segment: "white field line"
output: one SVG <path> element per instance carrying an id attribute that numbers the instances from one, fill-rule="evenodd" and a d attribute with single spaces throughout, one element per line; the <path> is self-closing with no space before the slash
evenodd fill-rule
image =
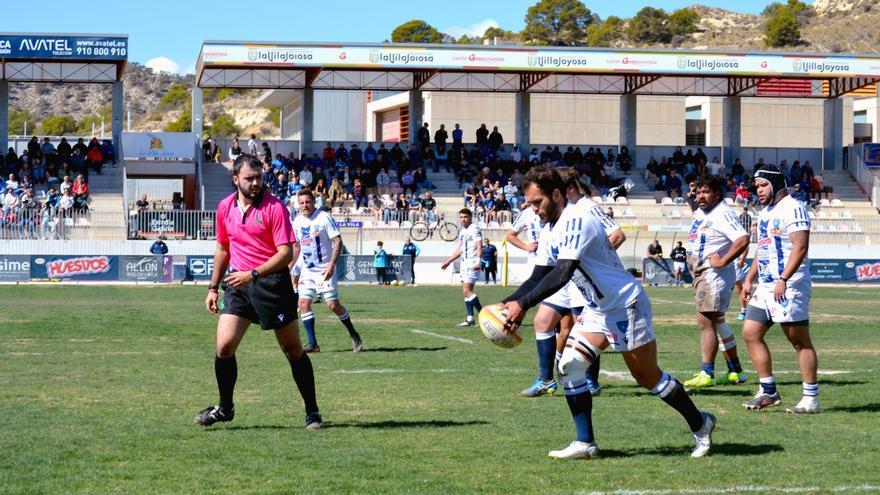
<path id="1" fill-rule="evenodd" d="M 647 489 L 641 490 L 621 489 L 609 491 L 591 491 L 579 492 L 584 495 L 682 495 L 715 494 L 721 495 L 728 494 L 751 493 L 816 493 L 823 492 L 827 493 L 854 492 L 875 492 L 880 490 L 880 486 L 864 484 L 866 485 L 842 485 L 826 488 L 814 486 L 805 487 L 778 487 L 749 485 L 724 488 L 674 489 Z"/>
<path id="2" fill-rule="evenodd" d="M 844 315 L 828 313 L 819 313 L 811 312 L 810 314 L 817 317 L 834 318 L 839 318 L 861 320 L 876 320 L 880 318 L 873 316 L 866 316 Z M 687 300 L 683 301 L 678 301 L 652 297 L 651 296 L 650 301 L 659 303 L 677 305 L 685 304 L 686 305 L 695 306 L 696 302 Z M 739 313 L 735 311 L 728 311 L 731 313 Z"/>
<path id="3" fill-rule="evenodd" d="M 451 336 L 444 335 L 428 331 L 416 329 L 411 329 L 410 331 L 411 333 L 425 335 L 448 340 L 469 344 L 473 344 L 474 342 L 468 339 Z"/>

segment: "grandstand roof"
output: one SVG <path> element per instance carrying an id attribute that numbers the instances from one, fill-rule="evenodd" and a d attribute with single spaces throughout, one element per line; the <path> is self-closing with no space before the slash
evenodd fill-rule
<path id="1" fill-rule="evenodd" d="M 492 92 L 514 92 L 606 94 L 805 97 L 824 98 L 840 96 L 876 84 L 880 79 L 880 56 L 781 52 L 745 52 L 686 50 L 609 49 L 590 48 L 372 43 L 344 43 L 204 41 L 198 58 L 196 78 L 199 87 L 290 89 L 410 90 Z"/>
<path id="2" fill-rule="evenodd" d="M 0 33 L 0 79 L 16 82 L 111 83 L 120 80 L 127 61 L 128 49 L 128 36 L 116 34 L 27 33 Z"/>

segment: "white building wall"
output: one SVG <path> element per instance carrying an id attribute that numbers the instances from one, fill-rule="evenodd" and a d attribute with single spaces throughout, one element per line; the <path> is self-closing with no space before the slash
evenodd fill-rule
<path id="1" fill-rule="evenodd" d="M 450 143 L 452 141 L 451 133 L 454 128 L 454 124 L 459 123 L 463 132 L 463 142 L 472 143 L 476 141 L 475 132 L 484 122 L 491 133 L 493 126 L 497 126 L 504 139 L 505 143 L 512 143 L 515 139 L 515 104 L 514 95 L 501 93 L 482 93 L 424 92 L 425 103 L 424 122 L 428 122 L 432 141 L 434 132 L 439 128 L 440 124 L 445 124 Z"/>
<path id="2" fill-rule="evenodd" d="M 533 94 L 531 98 L 531 144 L 574 144 L 597 145 L 617 145 L 619 138 L 619 97 L 598 95 L 592 96 L 570 95 Z"/>
<path id="3" fill-rule="evenodd" d="M 314 140 L 318 142 L 329 141 L 334 143 L 355 141 L 361 142 L 366 140 L 366 114 L 367 100 L 366 91 L 324 90 L 314 90 L 314 123 L 313 132 Z"/>
<path id="4" fill-rule="evenodd" d="M 877 97 L 857 99 L 853 101 L 853 112 L 858 111 L 866 111 L 867 123 L 872 125 L 872 142 L 876 143 L 880 143 L 880 96 Z"/>

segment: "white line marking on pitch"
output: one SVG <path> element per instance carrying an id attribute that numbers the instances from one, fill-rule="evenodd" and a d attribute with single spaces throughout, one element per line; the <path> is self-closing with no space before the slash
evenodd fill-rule
<path id="1" fill-rule="evenodd" d="M 469 344 L 475 343 L 472 340 L 451 336 L 444 335 L 428 331 L 416 329 L 409 330 L 412 333 L 425 335 L 439 338 Z"/>
<path id="2" fill-rule="evenodd" d="M 579 492 L 585 495 L 666 495 L 717 494 L 756 493 L 796 493 L 831 492 L 871 492 L 879 490 L 880 486 L 867 485 L 839 486 L 828 488 L 821 488 L 816 486 L 808 487 L 777 487 L 748 485 L 725 488 L 674 489 L 646 489 L 642 490 L 622 489 L 607 491 L 597 491 Z"/>

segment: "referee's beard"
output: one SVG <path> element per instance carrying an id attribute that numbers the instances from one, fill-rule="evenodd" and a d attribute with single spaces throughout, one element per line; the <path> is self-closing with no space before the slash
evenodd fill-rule
<path id="1" fill-rule="evenodd" d="M 256 185 L 252 185 L 249 187 L 244 187 L 240 182 L 238 185 L 238 189 L 241 196 L 249 200 L 253 200 L 260 195 L 263 187 L 262 184 Z"/>

